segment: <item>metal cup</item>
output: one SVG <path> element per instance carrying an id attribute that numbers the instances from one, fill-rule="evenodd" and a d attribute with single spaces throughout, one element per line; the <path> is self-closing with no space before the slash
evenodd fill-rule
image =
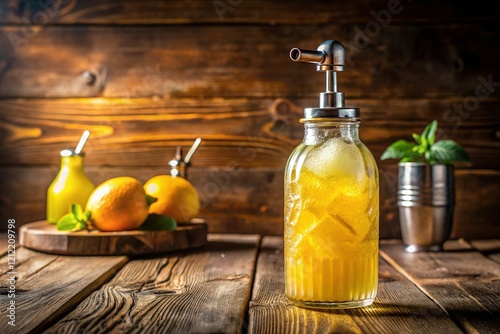
<path id="1" fill-rule="evenodd" d="M 454 175 L 454 169 L 452 165 L 440 164 L 431 165 L 423 163 L 406 162 L 408 163 L 399 163 L 398 186 L 398 191 L 397 195 L 402 236 L 405 250 L 409 252 L 426 251 L 441 251 L 443 243 L 449 238 L 453 222 L 453 215 L 455 198 Z"/>

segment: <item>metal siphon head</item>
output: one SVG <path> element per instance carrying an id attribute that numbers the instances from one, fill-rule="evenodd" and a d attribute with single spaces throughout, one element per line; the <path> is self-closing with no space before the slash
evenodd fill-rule
<path id="1" fill-rule="evenodd" d="M 337 72 L 344 70 L 345 62 L 345 48 L 340 42 L 333 40 L 326 40 L 321 43 L 316 50 L 310 50 L 294 48 L 290 51 L 290 56 L 293 61 L 300 62 L 307 62 L 317 64 L 317 71 L 326 72 L 326 91 L 320 93 L 319 108 L 305 108 L 305 118 L 327 118 L 331 117 L 342 118 L 353 118 L 358 119 L 360 114 L 358 108 L 345 108 L 345 102 L 344 93 L 337 91 Z"/>

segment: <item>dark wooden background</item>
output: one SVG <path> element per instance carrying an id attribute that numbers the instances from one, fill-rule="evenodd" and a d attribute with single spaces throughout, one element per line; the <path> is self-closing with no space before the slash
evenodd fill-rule
<path id="1" fill-rule="evenodd" d="M 324 39 L 338 39 L 346 46 L 349 56 L 345 72 L 339 75 L 339 88 L 345 92 L 348 104 L 362 108 L 361 138 L 377 158 L 390 143 L 419 131 L 434 118 L 442 128 L 439 137 L 455 139 L 469 151 L 474 162 L 457 168 L 457 202 L 454 235 L 475 238 L 500 237 L 500 84 L 492 85 L 490 97 L 474 98 L 483 77 L 500 83 L 500 6 L 494 1 L 418 1 L 402 0 L 387 24 L 378 24 L 371 12 L 379 13 L 395 0 L 349 1 L 177 0 L 173 1 L 99 0 L 4 0 L 0 4 L 0 227 L 11 217 L 20 224 L 43 218 L 45 214 L 45 191 L 59 169 L 59 149 L 75 146 L 84 128 L 93 132 L 86 149 L 86 171 L 96 184 L 112 176 L 129 175 L 144 181 L 154 175 L 166 172 L 166 163 L 173 155 L 177 144 L 188 148 L 198 135 L 204 139 L 192 162 L 190 177 L 202 197 L 202 217 L 206 218 L 212 232 L 233 232 L 281 234 L 283 216 L 283 169 L 289 154 L 302 137 L 302 126 L 298 121 L 304 107 L 317 105 L 317 95 L 323 88 L 325 78 L 310 65 L 293 63 L 288 56 L 291 47 L 314 48 Z M 396 161 L 379 162 L 381 177 L 381 237 L 400 237 L 396 200 Z M 369 31 L 368 38 L 361 40 L 358 31 Z"/>

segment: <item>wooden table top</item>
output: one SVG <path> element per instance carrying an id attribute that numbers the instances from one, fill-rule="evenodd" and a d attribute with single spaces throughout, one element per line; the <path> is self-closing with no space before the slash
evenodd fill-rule
<path id="1" fill-rule="evenodd" d="M 23 333 L 44 331 L 48 333 L 99 333 L 103 332 L 158 333 L 382 333 L 500 333 L 500 240 L 466 241 L 448 241 L 444 252 L 408 254 L 404 252 L 399 241 L 382 241 L 380 249 L 379 290 L 374 305 L 365 308 L 334 311 L 313 311 L 292 306 L 284 297 L 282 238 L 251 235 L 209 235 L 209 245 L 199 249 L 155 257 L 136 259 L 121 256 L 107 257 L 77 257 L 49 255 L 18 247 L 15 256 L 15 297 L 9 298 L 10 277 L 6 238 L 2 238 L 0 266 L 2 273 L 0 288 L 0 333 Z M 11 304 L 15 300 L 15 327 L 8 324 Z"/>

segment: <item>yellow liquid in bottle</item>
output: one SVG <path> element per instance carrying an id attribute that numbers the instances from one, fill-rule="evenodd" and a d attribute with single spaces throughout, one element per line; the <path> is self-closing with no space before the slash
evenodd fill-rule
<path id="1" fill-rule="evenodd" d="M 332 138 L 318 146 L 308 146 L 303 143 L 299 145 L 290 158 L 285 177 L 285 292 L 288 298 L 302 306 L 334 308 L 345 308 L 363 306 L 371 304 L 376 295 L 378 280 L 378 247 L 379 211 L 378 172 L 373 156 L 362 143 L 346 143 L 340 138 Z"/>
<path id="2" fill-rule="evenodd" d="M 61 169 L 54 180 L 49 187 L 47 193 L 47 207 L 46 218 L 49 223 L 56 223 L 63 216 L 69 212 L 71 204 L 76 203 L 80 205 L 84 210 L 86 205 L 87 201 L 95 186 L 88 178 L 84 172 L 83 165 L 83 157 L 79 155 L 61 156 Z"/>

